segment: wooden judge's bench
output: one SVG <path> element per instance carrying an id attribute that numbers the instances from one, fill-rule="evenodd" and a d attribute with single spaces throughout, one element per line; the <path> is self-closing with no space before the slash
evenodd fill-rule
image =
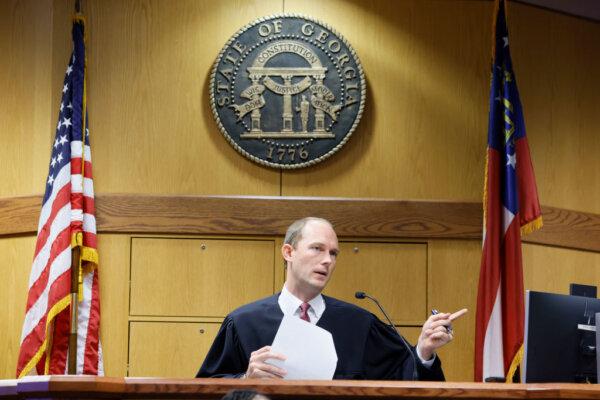
<path id="1" fill-rule="evenodd" d="M 450 382 L 347 381 L 286 381 L 223 379 L 178 379 L 156 378 L 115 378 L 84 376 L 45 376 L 18 380 L 8 380 L 0 381 L 0 400 L 17 399 L 166 399 L 218 399 L 231 390 L 238 389 L 252 389 L 274 399 L 427 399 L 432 398 L 443 399 L 600 399 L 600 386 L 588 384 L 520 384 Z"/>

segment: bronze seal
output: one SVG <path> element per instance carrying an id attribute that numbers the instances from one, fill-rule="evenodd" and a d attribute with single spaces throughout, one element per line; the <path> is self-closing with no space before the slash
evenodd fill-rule
<path id="1" fill-rule="evenodd" d="M 263 165 L 278 168 L 299 168 L 313 165 L 329 157 L 345 144 L 358 125 L 365 105 L 366 87 L 362 66 L 354 50 L 344 38 L 329 26 L 312 18 L 291 14 L 281 14 L 258 19 L 244 27 L 231 37 L 219 54 L 212 70 L 210 85 L 210 100 L 213 113 L 219 129 L 234 148 L 248 158 Z"/>

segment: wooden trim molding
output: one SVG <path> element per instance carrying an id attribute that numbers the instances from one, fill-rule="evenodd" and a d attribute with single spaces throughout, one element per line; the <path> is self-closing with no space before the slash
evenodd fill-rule
<path id="1" fill-rule="evenodd" d="M 595 385 L 573 384 L 514 384 L 492 383 L 447 382 L 358 381 L 346 380 L 299 381 L 247 379 L 179 379 L 153 378 L 114 378 L 87 376 L 55 376 L 41 377 L 35 380 L 20 380 L 0 381 L 0 399 L 33 399 L 37 398 L 58 399 L 155 399 L 159 398 L 186 399 L 204 398 L 209 399 L 219 399 L 231 390 L 253 390 L 268 396 L 272 399 L 345 399 L 374 398 L 389 399 L 431 399 L 442 400 L 463 399 L 467 400 L 482 399 L 505 400 L 532 399 L 557 399 L 586 400 L 597 399 L 600 394 L 600 389 Z"/>
<path id="2" fill-rule="evenodd" d="M 276 235 L 283 235 L 287 226 L 294 220 L 309 215 L 316 215 L 332 220 L 340 237 L 426 239 L 481 239 L 482 221 L 481 203 L 475 202 L 433 201 L 299 197 L 209 196 L 180 196 L 125 194 L 101 194 L 96 197 L 97 227 L 100 233 L 159 234 Z M 524 242 L 600 252 L 600 215 L 545 206 L 542 210 L 544 217 L 544 228 L 524 238 Z M 42 196 L 26 196 L 0 199 L 0 236 L 36 234 Z"/>
<path id="3" fill-rule="evenodd" d="M 0 198 L 0 237 L 8 235 L 27 234 L 36 233 L 42 199 L 42 196 L 25 196 L 21 197 Z"/>

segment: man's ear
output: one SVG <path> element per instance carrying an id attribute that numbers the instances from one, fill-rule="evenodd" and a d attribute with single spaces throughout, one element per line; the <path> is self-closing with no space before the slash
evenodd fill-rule
<path id="1" fill-rule="evenodd" d="M 293 250 L 294 250 L 292 245 L 288 244 L 284 244 L 281 249 L 281 251 L 283 258 L 287 261 L 291 261 L 291 254 Z"/>

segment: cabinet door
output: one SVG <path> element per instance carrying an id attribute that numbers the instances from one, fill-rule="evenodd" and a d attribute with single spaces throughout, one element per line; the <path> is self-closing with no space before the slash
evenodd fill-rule
<path id="1" fill-rule="evenodd" d="M 354 303 L 378 315 L 380 319 L 385 321 L 384 317 L 374 303 L 367 299 L 359 300 L 354 297 L 356 291 L 363 291 L 377 298 L 386 310 L 396 325 L 422 325 L 427 316 L 426 304 L 427 286 L 427 244 L 400 243 L 341 242 L 340 247 L 341 252 L 338 257 L 336 269 L 333 276 L 324 293 L 348 302 Z"/>
<path id="2" fill-rule="evenodd" d="M 163 238 L 133 238 L 132 242 L 130 315 L 159 316 L 223 317 L 239 306 L 274 293 L 274 242 L 265 240 L 169 239 Z"/>
<path id="3" fill-rule="evenodd" d="M 182 378 L 193 378 L 199 369 L 220 327 L 220 323 L 155 322 L 136 322 L 130 322 L 129 369 L 129 376 L 175 377 Z"/>

